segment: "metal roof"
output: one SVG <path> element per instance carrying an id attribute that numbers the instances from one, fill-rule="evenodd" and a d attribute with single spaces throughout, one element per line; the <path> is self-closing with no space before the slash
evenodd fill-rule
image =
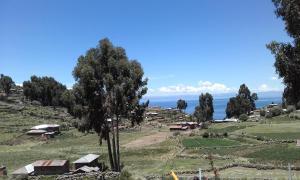
<path id="1" fill-rule="evenodd" d="M 72 163 L 89 163 L 93 161 L 98 158 L 99 158 L 99 155 L 93 154 L 89 154 L 85 156 L 84 156 L 77 160 Z"/>
<path id="2" fill-rule="evenodd" d="M 35 130 L 31 130 L 26 133 L 29 134 L 43 134 L 47 132 L 48 131 L 43 130 L 39 130 L 37 129 Z"/>
<path id="3" fill-rule="evenodd" d="M 81 170 L 85 172 L 96 172 L 100 170 L 99 167 L 94 167 L 84 166 L 80 168 L 77 170 Z"/>
<path id="4" fill-rule="evenodd" d="M 38 125 L 31 128 L 32 130 L 36 130 L 50 128 L 56 128 L 61 126 L 57 124 L 40 124 L 42 125 Z"/>
<path id="5" fill-rule="evenodd" d="M 39 160 L 35 162 L 32 164 L 34 167 L 51 166 L 64 166 L 67 162 L 67 160 Z"/>
<path id="6" fill-rule="evenodd" d="M 34 168 L 32 164 L 29 164 L 25 166 L 19 169 L 18 169 L 11 174 L 14 174 L 16 175 L 21 174 L 29 174 L 33 172 L 34 172 Z"/>

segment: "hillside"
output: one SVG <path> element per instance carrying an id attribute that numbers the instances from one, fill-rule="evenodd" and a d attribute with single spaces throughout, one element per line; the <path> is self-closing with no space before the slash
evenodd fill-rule
<path id="1" fill-rule="evenodd" d="M 208 129 L 192 130 L 176 133 L 170 132 L 167 125 L 159 117 L 159 121 L 145 121 L 141 128 L 128 129 L 121 131 L 121 159 L 125 169 L 129 170 L 135 177 L 153 179 L 166 175 L 172 170 L 184 177 L 194 177 L 200 167 L 206 176 L 213 176 L 208 158 L 209 154 L 212 154 L 215 167 L 220 168 L 219 172 L 220 176 L 225 178 L 230 177 L 242 178 L 250 176 L 254 178 L 286 178 L 288 174 L 287 165 L 291 163 L 295 170 L 300 170 L 300 148 L 296 146 L 296 139 L 300 139 L 300 120 L 288 117 L 288 115 L 282 115 L 269 119 L 261 119 L 257 122 L 224 123 L 212 124 Z M 71 125 L 75 120 L 62 108 L 44 107 L 22 101 L 22 94 L 11 96 L 8 101 L 0 101 L 0 163 L 7 167 L 9 175 L 16 169 L 40 159 L 67 159 L 72 161 L 88 153 L 101 154 L 100 159 L 107 164 L 107 151 L 105 142 L 100 148 L 96 133 L 80 133 Z M 62 134 L 48 140 L 44 140 L 39 137 L 32 137 L 24 134 L 30 127 L 43 123 L 56 123 L 62 125 Z M 300 178 L 300 171 L 292 171 L 293 178 Z M 202 137 L 207 131 L 209 138 Z M 168 122 L 173 118 L 169 116 Z"/>

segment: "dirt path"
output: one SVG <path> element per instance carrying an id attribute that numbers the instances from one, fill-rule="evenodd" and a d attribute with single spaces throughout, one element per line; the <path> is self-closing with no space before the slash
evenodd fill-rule
<path id="1" fill-rule="evenodd" d="M 160 143 L 166 140 L 168 136 L 172 135 L 169 133 L 171 132 L 158 132 L 156 133 L 151 135 L 145 136 L 142 137 L 132 141 L 124 145 L 122 145 L 126 148 L 139 148 L 156 144 Z"/>

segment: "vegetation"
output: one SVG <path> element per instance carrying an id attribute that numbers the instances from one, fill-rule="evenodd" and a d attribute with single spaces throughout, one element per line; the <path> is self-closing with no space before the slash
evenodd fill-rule
<path id="1" fill-rule="evenodd" d="M 38 101 L 44 106 L 58 106 L 63 105 L 61 100 L 61 96 L 66 89 L 66 87 L 57 81 L 52 77 L 42 77 L 32 76 L 30 80 L 28 81 L 24 81 L 23 84 L 23 88 L 24 96 L 28 99 L 32 101 L 34 100 Z"/>
<path id="2" fill-rule="evenodd" d="M 212 95 L 208 93 L 204 94 L 202 93 L 199 97 L 199 105 L 195 107 L 194 115 L 196 118 L 198 123 L 212 120 L 213 118 L 214 109 L 213 104 L 213 97 Z"/>
<path id="3" fill-rule="evenodd" d="M 75 94 L 82 94 L 81 99 L 82 103 L 78 104 L 81 108 L 82 121 L 79 130 L 84 131 L 88 131 L 92 129 L 96 131 L 99 137 L 100 145 L 103 139 L 107 141 L 108 155 L 110 161 L 111 169 L 115 171 L 121 171 L 120 163 L 119 126 L 122 118 L 129 118 L 132 112 L 136 114 L 142 115 L 141 107 L 145 107 L 148 103 L 139 106 L 139 101 L 147 91 L 147 79 L 143 80 L 144 73 L 140 63 L 135 60 L 130 61 L 126 55 L 125 50 L 120 47 L 114 47 L 108 39 L 104 39 L 100 41 L 98 46 L 87 51 L 86 55 L 78 57 L 78 62 L 73 72 L 76 83 L 74 91 Z M 131 120 L 137 120 L 139 124 L 142 118 L 131 118 Z M 112 122 L 106 120 L 110 118 Z"/>
<path id="4" fill-rule="evenodd" d="M 184 146 L 188 148 L 195 147 L 214 147 L 231 146 L 237 145 L 241 144 L 239 142 L 227 139 L 219 138 L 187 138 L 182 141 L 182 142 Z"/>
<path id="5" fill-rule="evenodd" d="M 2 73 L 0 76 L 0 90 L 4 91 L 6 94 L 10 94 L 10 91 L 13 86 L 15 86 L 15 84 L 11 77 L 3 75 Z"/>
<path id="6" fill-rule="evenodd" d="M 185 100 L 179 99 L 177 102 L 177 108 L 181 111 L 186 109 L 187 107 L 187 102 Z"/>
<path id="7" fill-rule="evenodd" d="M 250 112 L 251 111 L 256 109 L 255 102 L 258 98 L 256 93 L 251 94 L 250 90 L 248 88 L 245 84 L 242 84 L 239 89 L 238 95 L 235 97 L 230 98 L 226 108 L 226 114 L 228 118 L 234 117 L 238 117 L 242 114 L 249 114 Z"/>
<path id="8" fill-rule="evenodd" d="M 247 121 L 249 117 L 248 116 L 247 114 L 242 114 L 239 116 L 239 120 L 243 121 Z"/>
<path id="9" fill-rule="evenodd" d="M 300 5 L 298 1 L 292 0 L 272 0 L 276 8 L 275 14 L 284 21 L 286 27 L 285 28 L 289 36 L 293 39 L 293 43 L 281 43 L 274 41 L 268 44 L 267 47 L 272 53 L 275 57 L 275 64 L 276 72 L 283 80 L 285 87 L 283 95 L 285 103 L 289 105 L 296 105 L 300 100 L 300 78 L 299 80 L 300 72 Z"/>

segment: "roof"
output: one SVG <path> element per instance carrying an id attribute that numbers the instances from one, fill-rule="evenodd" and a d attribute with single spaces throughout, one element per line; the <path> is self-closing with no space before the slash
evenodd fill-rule
<path id="1" fill-rule="evenodd" d="M 48 131 L 42 130 L 31 130 L 26 133 L 28 134 L 43 134 L 47 132 Z"/>
<path id="2" fill-rule="evenodd" d="M 84 166 L 80 168 L 75 171 L 75 173 L 79 171 L 82 171 L 87 173 L 92 172 L 96 172 L 100 170 L 99 167 L 94 167 Z"/>
<path id="3" fill-rule="evenodd" d="M 99 155 L 93 154 L 89 154 L 85 156 L 84 156 L 77 160 L 72 163 L 89 163 L 97 159 L 98 157 L 99 159 Z"/>
<path id="4" fill-rule="evenodd" d="M 34 167 L 38 167 L 53 166 L 64 166 L 67 162 L 67 160 L 39 160 L 35 162 L 32 164 Z"/>
<path id="5" fill-rule="evenodd" d="M 32 130 L 36 130 L 50 128 L 57 128 L 61 126 L 57 124 L 40 124 L 42 125 L 38 125 L 31 128 Z"/>
<path id="6" fill-rule="evenodd" d="M 29 164 L 25 166 L 19 169 L 18 169 L 11 174 L 14 174 L 16 175 L 21 174 L 29 174 L 33 172 L 34 172 L 34 168 L 32 164 Z"/>

